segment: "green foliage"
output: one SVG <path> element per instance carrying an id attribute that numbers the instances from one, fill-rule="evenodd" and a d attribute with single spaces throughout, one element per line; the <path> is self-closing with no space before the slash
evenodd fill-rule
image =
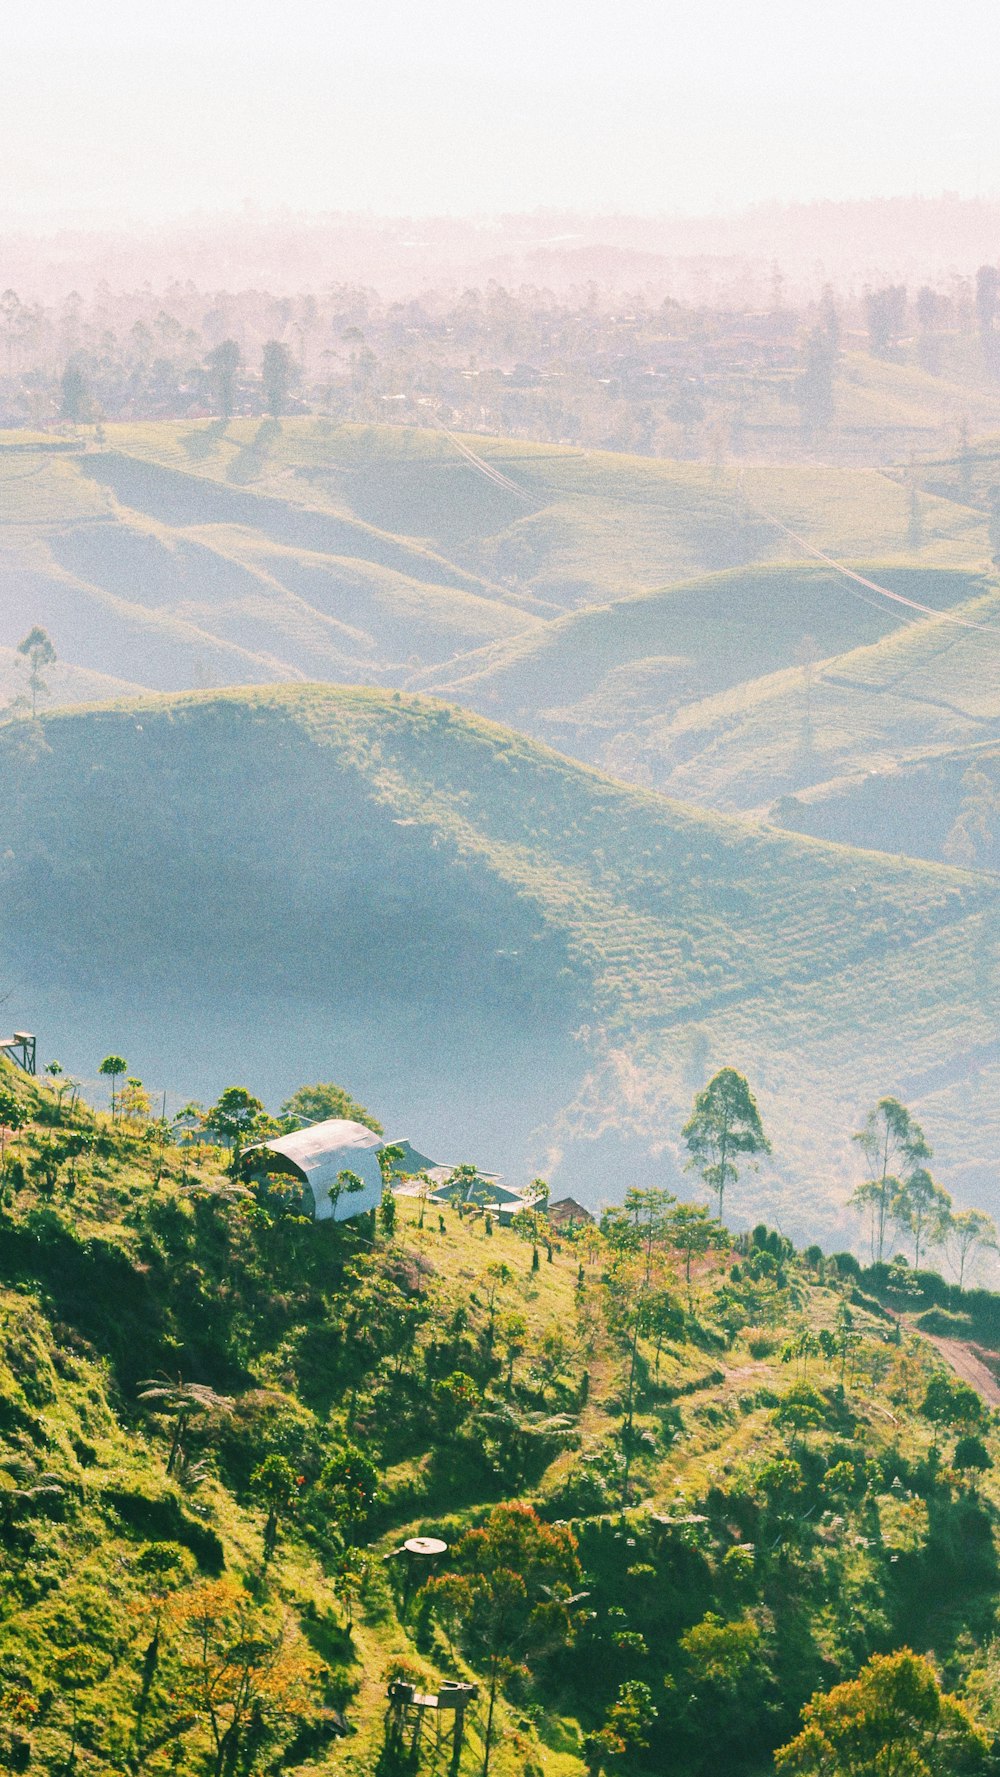
<path id="1" fill-rule="evenodd" d="M 934 1425 L 941 1428 L 970 1427 L 980 1424 L 985 1415 L 984 1404 L 978 1393 L 966 1383 L 937 1372 L 928 1382 L 920 1408 L 921 1413 Z"/>
<path id="2" fill-rule="evenodd" d="M 111 1116 L 115 1117 L 115 1098 L 116 1080 L 126 1074 L 128 1065 L 125 1059 L 119 1055 L 111 1053 L 99 1064 L 98 1073 L 102 1076 L 110 1078 L 111 1084 Z"/>
<path id="3" fill-rule="evenodd" d="M 854 1191 L 851 1202 L 870 1216 L 872 1259 L 881 1263 L 885 1253 L 886 1232 L 894 1203 L 903 1195 L 905 1218 L 905 1187 L 910 1177 L 922 1168 L 922 1162 L 932 1156 L 921 1127 L 897 1099 L 885 1096 L 869 1111 L 864 1126 L 851 1137 L 864 1154 L 869 1176 Z"/>
<path id="4" fill-rule="evenodd" d="M 500 1681 L 513 1674 L 519 1661 L 530 1660 L 534 1668 L 573 1640 L 572 1593 L 581 1576 L 575 1541 L 566 1528 L 547 1526 L 529 1506 L 517 1505 L 496 1506 L 481 1529 L 467 1531 L 450 1553 L 451 1571 L 429 1581 L 423 1589 L 427 1607 L 446 1622 L 468 1650 L 485 1663 L 489 1682 L 484 1744 L 483 1774 L 488 1777 L 494 1734 L 495 1711 Z"/>
<path id="5" fill-rule="evenodd" d="M 238 1167 L 244 1148 L 263 1134 L 266 1123 L 266 1114 L 262 1102 L 245 1087 L 231 1086 L 225 1089 L 217 1102 L 205 1114 L 204 1127 L 232 1148 L 231 1168 L 234 1172 Z"/>
<path id="6" fill-rule="evenodd" d="M 280 1520 L 289 1513 L 305 1480 L 304 1476 L 298 1475 L 285 1456 L 272 1452 L 250 1475 L 250 1490 L 265 1506 L 267 1514 L 264 1535 L 265 1559 L 270 1559 L 274 1551 Z"/>
<path id="7" fill-rule="evenodd" d="M 34 626 L 18 645 L 18 653 L 28 664 L 28 683 L 32 718 L 36 718 L 39 700 L 48 696 L 48 686 L 44 676 L 46 670 L 56 663 L 57 657 L 55 649 L 46 631 L 38 626 Z"/>
<path id="8" fill-rule="evenodd" d="M 965 1470 L 985 1471 L 993 1466 L 993 1460 L 983 1440 L 975 1435 L 967 1434 L 957 1440 L 952 1459 L 953 1466 L 960 1471 Z"/>
<path id="9" fill-rule="evenodd" d="M 365 1525 L 379 1496 L 379 1475 L 375 1464 L 355 1444 L 346 1444 L 326 1461 L 319 1477 L 317 1491 L 337 1525 L 355 1533 Z"/>
<path id="10" fill-rule="evenodd" d="M 708 1612 L 702 1620 L 685 1631 L 679 1638 L 679 1646 L 685 1657 L 691 1681 L 696 1687 L 709 1686 L 721 1692 L 731 1692 L 737 1689 L 744 1678 L 758 1662 L 762 1640 L 759 1627 L 751 1617 L 726 1622 L 716 1613 Z"/>
<path id="11" fill-rule="evenodd" d="M 936 1184 L 924 1167 L 916 1167 L 901 1184 L 893 1197 L 892 1212 L 897 1225 L 910 1233 L 914 1240 L 914 1268 L 919 1269 L 922 1246 L 941 1246 L 946 1237 L 951 1219 L 951 1199 L 948 1193 Z"/>
<path id="12" fill-rule="evenodd" d="M 330 1119 L 340 1119 L 359 1122 L 381 1136 L 384 1132 L 381 1124 L 375 1116 L 361 1105 L 343 1088 L 331 1082 L 300 1086 L 281 1106 L 280 1117 L 288 1121 L 290 1127 L 299 1128 L 303 1120 L 307 1123 L 320 1122 Z"/>
<path id="13" fill-rule="evenodd" d="M 821 1429 L 827 1424 L 830 1414 L 829 1405 L 819 1390 L 807 1382 L 801 1381 L 792 1386 L 781 1398 L 775 1414 L 776 1423 L 780 1426 L 798 1432 Z"/>
<path id="14" fill-rule="evenodd" d="M 735 1069 L 727 1067 L 719 1071 L 695 1098 L 693 1110 L 681 1133 L 689 1153 L 689 1165 L 697 1167 L 706 1185 L 718 1198 L 718 1220 L 722 1219 L 724 1193 L 728 1185 L 736 1183 L 739 1175 L 734 1156 L 753 1156 L 771 1153 L 770 1143 L 765 1135 L 757 1107 L 747 1082 Z"/>
<path id="15" fill-rule="evenodd" d="M 867 1771 L 904 1772 L 913 1777 L 957 1777 L 985 1770 L 989 1742 L 964 1703 L 944 1691 L 929 1661 L 905 1649 L 891 1655 L 873 1657 L 857 1679 L 837 1686 L 824 1695 L 816 1695 L 803 1711 L 804 1730 L 775 1755 L 778 1772 L 814 1777 L 859 1777 Z"/>
<path id="16" fill-rule="evenodd" d="M 382 1232 L 386 1239 L 391 1240 L 395 1232 L 397 1217 L 397 1207 L 394 1193 L 390 1185 L 385 1185 L 383 1190 L 379 1208 L 379 1220 Z"/>
<path id="17" fill-rule="evenodd" d="M 853 1282 L 805 1267 L 772 1227 L 739 1237 L 739 1278 L 712 1250 L 727 1238 L 708 1212 L 636 1195 L 602 1235 L 561 1248 L 533 1275 L 523 1239 L 498 1223 L 487 1248 L 477 1218 L 419 1222 L 419 1204 L 397 1197 L 393 1236 L 272 1216 L 226 1174 L 217 1148 L 148 1144 L 134 1126 L 77 1109 L 78 1123 L 40 1121 L 52 1089 L 0 1069 L 26 1112 L 0 1223 L 0 1640 L 1 1748 L 25 1743 L 39 1770 L 64 1768 L 75 1731 L 77 1768 L 127 1769 L 129 1757 L 209 1773 L 218 1757 L 208 1692 L 230 1699 L 215 1727 L 229 1734 L 245 1655 L 254 1706 L 234 1726 L 221 1768 L 287 1767 L 350 1756 L 360 1771 L 380 1768 L 385 1697 L 358 1676 L 419 1652 L 426 1689 L 459 1669 L 481 1685 L 472 1761 L 504 1777 L 554 1751 L 570 1777 L 583 1765 L 636 1777 L 761 1772 L 812 1692 L 855 1677 L 874 1650 L 931 1640 L 956 1678 L 974 1677 L 999 1593 L 992 1534 L 996 1428 L 944 1374 L 931 1346 L 906 1329 L 897 1345 L 873 1295 L 882 1273 Z M 449 1547 L 425 1585 L 396 1552 L 415 1533 L 440 1537 Z M 64 1160 L 50 1195 L 46 1170 L 73 1136 L 88 1137 L 72 1195 Z M 347 1715 L 350 1739 L 323 1751 L 331 1707 Z M 919 1300 L 952 1301 L 952 1287 L 919 1273 Z M 74 1690 L 72 1649 L 98 1655 Z M 950 1461 L 935 1448 L 941 1425 L 958 1436 Z M 684 1281 L 688 1224 L 699 1247 Z"/>

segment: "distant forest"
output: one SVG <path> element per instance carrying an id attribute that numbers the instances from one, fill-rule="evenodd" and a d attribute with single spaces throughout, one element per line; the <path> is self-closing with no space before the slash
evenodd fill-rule
<path id="1" fill-rule="evenodd" d="M 166 238 L 114 241 L 84 234 L 31 242 L 9 235 L 0 240 L 0 426 L 8 428 L 313 411 L 356 422 L 428 423 L 538 441 L 688 458 L 821 456 L 839 461 L 889 462 L 911 450 L 955 453 L 968 433 L 1000 430 L 1000 272 L 989 258 L 962 271 L 935 264 L 928 241 L 929 216 L 958 256 L 997 236 L 992 205 L 940 204 L 830 205 L 770 217 L 776 256 L 765 258 L 766 213 L 714 222 L 646 223 L 625 219 L 511 219 L 493 226 L 340 222 L 221 225 L 215 252 L 196 226 Z M 863 272 L 843 250 L 853 220 L 859 253 L 881 217 L 885 234 L 884 271 Z M 244 242 L 242 284 L 262 274 L 252 288 L 219 288 L 211 277 L 227 267 Z M 199 274 L 126 281 L 143 267 Z M 280 242 L 286 244 L 290 271 L 275 264 Z M 802 265 L 811 241 L 828 253 Z M 120 284 L 93 274 L 114 264 Z M 295 271 L 304 279 L 298 294 L 286 289 Z"/>

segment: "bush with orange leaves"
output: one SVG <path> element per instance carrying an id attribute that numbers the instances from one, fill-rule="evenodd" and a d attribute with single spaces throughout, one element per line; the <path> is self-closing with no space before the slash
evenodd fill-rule
<path id="1" fill-rule="evenodd" d="M 194 1719 L 211 1746 L 206 1768 L 215 1777 L 235 1767 L 242 1752 L 246 1769 L 254 1769 L 253 1754 L 312 1712 L 319 1669 L 317 1661 L 289 1621 L 259 1607 L 239 1583 L 226 1576 L 196 1584 L 173 1597 L 169 1612 L 179 1634 L 176 1703 L 183 1715 Z"/>

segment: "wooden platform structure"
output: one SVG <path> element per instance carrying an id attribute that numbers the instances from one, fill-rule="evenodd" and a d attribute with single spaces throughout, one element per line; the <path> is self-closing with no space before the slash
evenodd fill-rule
<path id="1" fill-rule="evenodd" d="M 478 1688 L 475 1684 L 458 1681 L 445 1681 L 437 1694 L 420 1693 L 412 1683 L 396 1680 L 388 1685 L 387 1742 L 402 1754 L 408 1739 L 410 1756 L 418 1754 L 425 1728 L 432 1737 L 429 1748 L 436 1762 L 442 1750 L 450 1753 L 449 1770 L 453 1777 L 458 1773 L 464 1739 L 465 1710 L 478 1696 Z"/>
<path id="2" fill-rule="evenodd" d="M 11 1037 L 0 1038 L 0 1055 L 4 1055 L 30 1075 L 36 1075 L 36 1039 L 33 1034 L 16 1030 Z"/>

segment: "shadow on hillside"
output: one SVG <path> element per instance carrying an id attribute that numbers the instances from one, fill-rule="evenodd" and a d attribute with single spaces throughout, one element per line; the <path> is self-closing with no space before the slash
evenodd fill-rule
<path id="1" fill-rule="evenodd" d="M 250 442 L 241 447 L 230 463 L 226 471 L 226 481 L 236 485 L 246 485 L 259 477 L 267 461 L 272 446 L 281 433 L 281 425 L 279 420 L 270 417 L 262 420 Z"/>
<path id="2" fill-rule="evenodd" d="M 981 1501 L 964 1494 L 957 1497 L 935 1493 L 928 1498 L 929 1527 L 926 1545 L 914 1556 L 899 1555 L 893 1567 L 895 1597 L 891 1607 L 897 1642 L 915 1646 L 932 1644 L 941 1657 L 953 1650 L 959 1639 L 971 1633 L 978 1641 L 989 1637 L 994 1620 L 1000 1575 L 989 1512 Z"/>
<path id="3" fill-rule="evenodd" d="M 193 462 L 202 461 L 213 455 L 218 444 L 226 435 L 229 423 L 228 419 L 221 417 L 191 431 L 179 434 L 179 440 L 188 458 Z"/>

